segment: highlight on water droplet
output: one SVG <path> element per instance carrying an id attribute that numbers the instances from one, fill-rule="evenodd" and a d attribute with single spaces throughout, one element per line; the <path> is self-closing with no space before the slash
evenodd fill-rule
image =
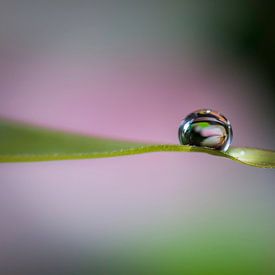
<path id="1" fill-rule="evenodd" d="M 181 121 L 178 132 L 179 140 L 182 145 L 187 145 L 203 147 L 210 148 L 226 152 L 232 142 L 233 137 L 233 133 L 231 125 L 229 121 L 225 116 L 218 112 L 208 109 L 201 109 L 191 113 Z"/>

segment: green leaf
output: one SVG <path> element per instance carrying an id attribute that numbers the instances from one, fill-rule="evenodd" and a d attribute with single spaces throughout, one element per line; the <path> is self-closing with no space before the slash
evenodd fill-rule
<path id="1" fill-rule="evenodd" d="M 0 120 L 0 162 L 21 162 L 44 161 L 56 160 L 77 159 L 98 158 L 119 156 L 145 153 L 152 152 L 199 152 L 227 158 L 248 165 L 265 168 L 275 168 L 275 151 L 263 150 L 252 148 L 240 148 L 232 147 L 226 153 L 207 148 L 169 144 L 159 144 L 139 143 L 135 142 L 111 139 L 106 138 L 69 133 L 32 126 L 25 124 L 4 120 Z"/>

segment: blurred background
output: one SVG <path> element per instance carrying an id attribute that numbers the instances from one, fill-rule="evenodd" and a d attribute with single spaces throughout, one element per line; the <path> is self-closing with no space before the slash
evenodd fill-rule
<path id="1" fill-rule="evenodd" d="M 166 143 L 178 143 L 177 132 L 181 119 L 194 110 L 201 108 L 211 108 L 225 114 L 231 122 L 234 133 L 233 145 L 275 149 L 274 135 L 275 65 L 275 22 L 274 5 L 255 1 L 236 0 L 210 1 L 71 1 L 57 0 L 39 1 L 1 0 L 0 5 L 0 116 L 59 129 L 118 138 Z M 0 164 L 0 274 L 140 274 L 275 274 L 275 171 L 240 165 L 229 160 L 201 154 L 154 153 L 149 154 L 106 159 L 29 163 Z"/>

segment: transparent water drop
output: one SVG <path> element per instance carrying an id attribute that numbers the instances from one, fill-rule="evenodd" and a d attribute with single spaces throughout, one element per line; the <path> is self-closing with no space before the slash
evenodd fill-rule
<path id="1" fill-rule="evenodd" d="M 227 151 L 227 150 L 232 142 L 233 136 L 232 128 L 230 123 L 228 119 L 223 115 L 218 112 L 207 109 L 202 109 L 191 113 L 187 117 L 183 119 L 179 127 L 179 140 L 181 144 L 185 145 L 189 145 L 210 148 L 223 151 Z"/>

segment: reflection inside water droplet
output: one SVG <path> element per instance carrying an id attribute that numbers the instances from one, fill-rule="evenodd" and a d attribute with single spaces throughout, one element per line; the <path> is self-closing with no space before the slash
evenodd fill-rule
<path id="1" fill-rule="evenodd" d="M 202 147 L 206 147 L 218 150 L 225 151 L 228 149 L 232 141 L 233 135 L 232 129 L 229 120 L 224 117 L 223 115 L 218 112 L 207 109 L 201 109 L 190 114 L 182 121 L 179 127 L 179 140 L 181 144 L 186 145 L 198 146 Z"/>

